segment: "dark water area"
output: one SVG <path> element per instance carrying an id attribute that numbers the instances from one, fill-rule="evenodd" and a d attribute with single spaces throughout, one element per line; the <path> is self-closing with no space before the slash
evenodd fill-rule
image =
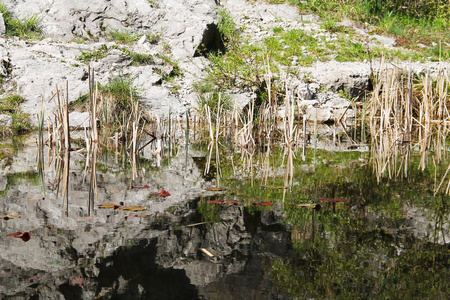
<path id="1" fill-rule="evenodd" d="M 224 191 L 207 191 L 206 187 L 212 187 L 217 174 L 214 165 L 207 177 L 204 173 L 204 152 L 196 150 L 180 151 L 160 166 L 152 165 L 153 157 L 142 158 L 137 179 L 129 180 L 133 176 L 116 157 L 99 155 L 96 174 L 97 196 L 92 204 L 90 172 L 86 165 L 86 153 L 73 151 L 68 164 L 58 163 L 58 159 L 45 158 L 57 165 L 67 166 L 68 197 L 57 185 L 63 181 L 61 169 L 48 163 L 41 174 L 37 168 L 35 147 L 30 140 L 18 151 L 2 152 L 2 170 L 0 184 L 0 299 L 419 299 L 448 299 L 450 295 L 450 197 L 441 194 L 433 195 L 433 173 L 418 173 L 402 180 L 382 180 L 379 185 L 366 164 L 354 164 L 363 157 L 362 153 L 321 153 L 315 157 L 321 164 L 296 161 L 298 168 L 292 191 L 287 192 L 283 203 L 283 189 L 251 181 L 246 177 L 227 176 L 227 169 L 222 165 Z M 167 197 L 157 196 L 163 188 L 171 194 Z M 231 200 L 220 205 L 209 203 L 215 200 Z M 100 208 L 102 204 L 114 204 L 118 207 Z M 346 201 L 332 202 L 326 200 L 341 199 Z"/>

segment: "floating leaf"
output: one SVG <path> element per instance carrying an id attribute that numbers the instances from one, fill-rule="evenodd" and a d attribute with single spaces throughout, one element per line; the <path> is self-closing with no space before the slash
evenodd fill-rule
<path id="1" fill-rule="evenodd" d="M 224 203 L 228 204 L 235 205 L 239 204 L 239 201 L 233 200 L 225 200 Z"/>
<path id="2" fill-rule="evenodd" d="M 251 203 L 255 206 L 271 206 L 275 204 L 273 203 L 269 202 L 265 201 L 267 202 L 253 203 Z"/>
<path id="3" fill-rule="evenodd" d="M 216 187 L 209 187 L 204 190 L 211 191 L 221 191 L 225 190 L 224 188 Z"/>
<path id="4" fill-rule="evenodd" d="M 14 232 L 16 233 L 8 234 L 7 237 L 17 238 L 21 238 L 24 242 L 26 242 L 30 240 L 30 234 L 27 232 Z"/>
<path id="5" fill-rule="evenodd" d="M 171 195 L 167 190 L 163 189 L 162 189 L 160 193 L 155 193 L 150 195 L 153 196 L 163 197 L 164 198 L 169 196 Z"/>
<path id="6" fill-rule="evenodd" d="M 14 233 L 8 234 L 7 237 L 17 238 L 21 236 L 22 234 L 22 232 L 16 232 Z"/>
<path id="7" fill-rule="evenodd" d="M 66 285 L 73 286 L 78 286 L 83 287 L 83 278 L 80 276 L 75 276 L 77 277 L 72 277 L 67 280 L 62 284 Z"/>
<path id="8" fill-rule="evenodd" d="M 209 204 L 213 204 L 220 205 L 224 204 L 224 201 L 222 200 L 216 199 L 218 200 L 212 200 L 208 201 Z"/>
<path id="9" fill-rule="evenodd" d="M 321 205 L 316 203 L 308 204 L 310 203 L 306 203 L 302 204 L 298 204 L 297 207 L 302 207 L 309 208 L 317 210 L 320 210 L 321 209 Z"/>
<path id="10" fill-rule="evenodd" d="M 145 186 L 132 186 L 132 188 L 141 189 L 146 189 L 151 187 L 147 185 L 143 185 Z"/>
<path id="11" fill-rule="evenodd" d="M 121 210 L 132 211 L 142 211 L 146 210 L 146 208 L 141 206 L 126 206 L 118 208 Z"/>
<path id="12" fill-rule="evenodd" d="M 41 274 L 37 274 L 37 275 L 31 277 L 25 280 L 27 281 L 31 281 L 41 276 Z"/>
<path id="13" fill-rule="evenodd" d="M 131 217 L 134 217 L 145 218 L 149 217 L 149 215 L 139 214 L 140 215 L 136 214 L 135 215 L 131 215 Z"/>
<path id="14" fill-rule="evenodd" d="M 213 256 L 214 258 L 214 254 L 211 253 L 211 252 L 204 248 L 200 248 L 199 250 L 200 250 L 208 256 L 212 258 Z"/>
<path id="15" fill-rule="evenodd" d="M 45 200 L 45 197 L 27 197 L 24 199 L 31 200 Z"/>
<path id="16" fill-rule="evenodd" d="M 317 199 L 319 200 L 318 201 L 332 202 L 331 201 L 331 199 L 322 197 Z"/>
<path id="17" fill-rule="evenodd" d="M 3 215 L 5 216 L 0 216 L 0 218 L 4 219 L 5 220 L 13 219 L 16 218 L 20 218 L 20 215 Z"/>
<path id="18" fill-rule="evenodd" d="M 120 205 L 114 204 L 101 204 L 97 206 L 100 208 L 111 208 L 116 209 L 120 207 Z"/>

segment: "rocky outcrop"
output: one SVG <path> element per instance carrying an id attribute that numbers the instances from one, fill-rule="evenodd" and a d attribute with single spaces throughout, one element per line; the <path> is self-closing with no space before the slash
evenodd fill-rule
<path id="1" fill-rule="evenodd" d="M 74 2 L 41 0 L 34 1 L 16 0 L 5 0 L 5 6 L 19 19 L 36 16 L 41 20 L 42 29 L 46 38 L 40 41 L 24 40 L 16 38 L 0 38 L 0 74 L 3 79 L 2 88 L 4 92 L 18 93 L 28 100 L 22 104 L 23 111 L 30 114 L 32 122 L 37 122 L 36 115 L 40 107 L 41 99 L 49 99 L 56 86 L 63 87 L 68 81 L 69 89 L 69 101 L 73 101 L 88 91 L 87 76 L 87 65 L 82 60 L 87 57 L 92 59 L 91 64 L 96 73 L 96 80 L 103 84 L 119 75 L 127 76 L 133 80 L 140 93 L 140 101 L 151 113 L 160 117 L 167 117 L 169 113 L 183 114 L 190 108 L 196 106 L 197 96 L 193 90 L 193 84 L 203 77 L 209 61 L 203 56 L 209 51 L 226 50 L 218 32 L 218 9 L 226 9 L 235 21 L 243 38 L 255 43 L 273 34 L 273 28 L 300 29 L 325 39 L 333 39 L 332 35 L 320 27 L 320 19 L 313 15 L 301 15 L 296 8 L 286 4 L 255 3 L 242 0 L 228 0 L 220 1 L 176 0 L 137 1 L 95 0 Z M 292 89 L 297 89 L 297 96 L 306 107 L 304 111 L 308 120 L 316 119 L 320 122 L 333 121 L 345 111 L 347 119 L 353 116 L 351 103 L 338 95 L 346 95 L 353 98 L 362 98 L 366 91 L 371 91 L 370 75 L 377 66 L 375 62 L 317 62 L 308 67 L 298 66 L 294 56 L 291 68 L 295 67 L 298 77 L 290 79 Z M 111 39 L 111 32 L 129 33 L 139 40 L 126 45 Z M 232 90 L 232 97 L 239 107 L 244 107 L 255 95 Z M 132 62 L 130 52 L 154 56 L 152 60 L 140 65 Z M 425 64 L 415 63 L 409 66 L 413 72 L 420 72 L 426 69 L 437 70 L 438 64 L 429 63 Z M 172 78 L 170 82 L 164 79 L 173 75 L 173 67 L 161 58 L 162 54 L 177 63 L 181 76 Z M 362 29 L 355 27 L 349 20 L 338 24 L 352 28 L 367 38 L 369 47 L 373 37 Z M 377 39 L 373 41 L 392 48 L 392 40 Z M 52 101 L 46 103 L 47 114 L 52 115 Z M 285 78 L 281 69 L 279 76 Z M 100 52 L 101 56 L 93 57 Z M 309 77 L 306 81 L 301 77 Z"/>

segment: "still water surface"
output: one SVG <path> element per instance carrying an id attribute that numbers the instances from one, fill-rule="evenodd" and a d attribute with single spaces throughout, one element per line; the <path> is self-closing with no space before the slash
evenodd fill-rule
<path id="1" fill-rule="evenodd" d="M 138 175 L 135 179 L 119 157 L 99 153 L 96 168 L 96 190 L 92 193 L 91 164 L 86 166 L 86 152 L 72 151 L 66 165 L 62 156 L 50 156 L 45 148 L 45 164 L 42 175 L 38 171 L 35 142 L 32 137 L 18 148 L 2 151 L 1 191 L 0 214 L 2 218 L 0 230 L 0 298 L 5 299 L 333 299 L 448 299 L 450 295 L 449 197 L 441 195 L 433 196 L 433 175 L 423 173 L 401 180 L 384 180 L 378 185 L 367 164 L 360 163 L 363 153 L 320 153 L 313 164 L 296 161 L 297 173 L 293 190 L 282 203 L 283 191 L 260 183 L 225 175 L 221 185 L 228 187 L 226 191 L 207 191 L 215 182 L 203 174 L 205 151 L 193 150 L 176 152 L 159 167 L 155 165 L 153 156 L 142 157 Z M 128 209 L 100 208 L 101 203 L 136 207 Z M 29 240 L 8 236 L 18 232 L 29 232 Z M 236 200 L 223 205 L 207 203 L 218 199 Z M 347 200 L 333 204 L 318 198 Z M 171 194 L 167 197 L 156 196 L 163 188 Z M 62 188 L 64 180 L 69 183 L 67 197 Z M 252 205 L 268 201 L 272 205 Z M 315 203 L 311 206 L 300 206 L 307 203 Z"/>

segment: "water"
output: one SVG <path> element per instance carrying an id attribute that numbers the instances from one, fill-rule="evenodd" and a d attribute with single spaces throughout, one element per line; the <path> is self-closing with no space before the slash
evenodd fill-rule
<path id="1" fill-rule="evenodd" d="M 228 189 L 221 192 L 205 191 L 206 187 L 213 186 L 216 168 L 207 177 L 203 173 L 205 151 L 192 149 L 176 151 L 158 167 L 151 155 L 141 159 L 138 168 L 139 177 L 134 180 L 122 157 L 100 152 L 97 161 L 97 198 L 90 191 L 90 166 L 86 168 L 86 152 L 71 152 L 69 164 L 45 152 L 44 184 L 46 196 L 43 200 L 42 182 L 37 168 L 35 138 L 31 137 L 13 150 L 2 149 L 2 162 L 0 215 L 4 216 L 0 229 L 0 298 L 15 299 L 315 299 L 333 298 L 446 299 L 450 293 L 449 198 L 443 195 L 433 196 L 433 174 L 420 173 L 403 180 L 383 180 L 379 186 L 364 161 L 365 153 L 337 153 L 317 152 L 314 163 L 310 154 L 306 162 L 295 161 L 297 170 L 292 193 L 288 191 L 284 205 L 279 181 L 271 177 L 265 188 L 256 180 L 251 184 L 242 169 L 236 177 L 228 164 L 222 163 L 222 185 Z M 127 211 L 97 206 L 106 203 L 128 206 L 143 206 L 145 211 Z M 207 202 L 216 199 L 234 199 L 241 203 L 218 206 Z M 29 232 L 30 240 L 26 242 L 6 235 L 17 232 Z M 335 205 L 317 201 L 321 197 L 347 199 Z M 68 168 L 68 198 L 63 197 L 64 168 Z M 150 195 L 165 189 L 172 195 L 166 198 Z M 297 206 L 303 203 L 318 203 L 320 210 Z M 275 203 L 270 206 L 255 206 L 251 203 L 266 202 Z"/>

